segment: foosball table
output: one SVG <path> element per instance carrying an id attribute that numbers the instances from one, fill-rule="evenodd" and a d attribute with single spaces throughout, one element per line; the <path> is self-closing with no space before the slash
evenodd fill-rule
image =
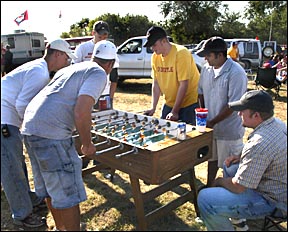
<path id="1" fill-rule="evenodd" d="M 83 175 L 105 168 L 109 168 L 129 174 L 137 217 L 139 230 L 146 230 L 149 223 L 159 217 L 163 216 L 168 212 L 178 207 L 188 201 L 192 201 L 194 205 L 197 216 L 199 216 L 197 201 L 197 188 L 194 167 L 199 164 L 206 161 L 211 157 L 212 147 L 212 140 L 213 130 L 208 128 L 204 133 L 198 132 L 195 126 L 187 124 L 183 131 L 183 123 L 175 122 L 135 113 L 116 110 L 107 110 L 92 113 L 92 124 L 91 133 L 93 142 L 98 150 L 93 158 L 101 164 L 90 168 L 86 168 L 81 171 Z M 181 195 L 168 204 L 150 212 L 146 213 L 144 209 L 145 203 L 178 186 L 184 183 L 188 183 L 190 188 L 187 192 Z M 143 180 L 147 184 L 157 185 L 157 187 L 145 193 L 141 192 L 139 180 Z M 80 150 L 79 140 L 77 144 L 77 135 L 74 135 L 76 147 L 78 154 Z"/>

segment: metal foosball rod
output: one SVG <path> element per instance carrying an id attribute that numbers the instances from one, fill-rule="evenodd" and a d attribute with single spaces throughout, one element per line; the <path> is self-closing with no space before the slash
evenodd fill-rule
<path id="1" fill-rule="evenodd" d="M 129 130 L 133 129 L 134 124 L 142 122 L 142 126 L 146 126 L 146 122 L 148 121 L 147 117 L 141 120 L 139 120 L 137 115 L 135 114 L 132 119 L 132 117 L 128 118 L 128 114 L 126 112 L 123 116 L 123 119 L 122 119 L 115 121 L 109 123 L 108 124 L 108 125 L 101 129 L 99 129 L 100 132 L 105 130 L 104 134 L 105 133 L 109 133 L 111 128 L 111 130 L 112 130 L 114 126 L 118 126 L 118 127 L 127 125 L 133 127 Z M 107 124 L 108 123 L 102 123 L 104 124 L 95 125 L 96 127 L 96 128 Z M 135 122 L 131 122 L 129 123 L 130 119 L 131 120 L 134 119 L 135 119 Z M 120 131 L 120 129 L 116 130 L 115 129 L 113 133 Z M 121 123 L 118 123 L 119 122 Z"/>
<path id="2" fill-rule="evenodd" d="M 113 150 L 118 149 L 123 150 L 124 149 L 124 145 L 121 143 L 118 144 L 118 145 L 105 149 L 98 151 L 96 151 L 95 155 L 99 155 L 104 153 L 109 152 Z"/>
<path id="3" fill-rule="evenodd" d="M 144 128 L 146 128 L 141 126 L 140 130 L 134 133 L 126 134 L 123 135 L 118 138 L 121 139 L 133 136 L 135 137 L 136 136 L 139 134 L 143 133 L 144 132 Z M 146 132 L 149 132 L 154 130 L 152 129 L 150 130 L 146 130 Z"/>
<path id="4" fill-rule="evenodd" d="M 117 117 L 119 113 L 118 111 L 114 111 L 114 112 L 108 114 L 102 115 L 98 115 L 92 116 L 92 119 L 96 118 L 100 119 L 102 117 L 110 116 L 108 117 L 116 115 Z"/>
<path id="5" fill-rule="evenodd" d="M 104 125 L 105 124 L 106 124 L 113 120 L 115 120 L 119 118 L 119 116 L 111 116 L 111 117 L 103 119 L 99 119 L 99 120 L 92 119 L 92 123 L 96 124 L 98 123 L 102 124 L 100 123 L 105 121 Z"/>
<path id="6" fill-rule="evenodd" d="M 118 148 L 121 150 L 123 150 L 124 146 L 121 142 L 120 144 L 113 147 L 112 147 L 98 151 L 95 152 L 95 155 L 100 155 L 107 152 L 114 150 Z M 81 157 L 81 158 L 86 156 L 83 155 L 79 157 Z"/>
<path id="7" fill-rule="evenodd" d="M 99 140 L 99 136 L 97 135 L 94 136 L 93 137 L 92 135 L 91 140 L 95 141 Z M 72 138 L 78 138 L 79 136 L 79 134 L 75 134 L 77 135 L 72 135 Z"/>
<path id="8" fill-rule="evenodd" d="M 95 125 L 96 128 L 105 125 L 107 125 L 101 129 L 97 130 L 100 132 L 104 130 L 109 130 L 116 126 L 119 127 L 126 125 L 129 125 L 129 121 L 134 118 L 125 118 L 127 119 L 123 119 L 115 121 L 108 123 L 101 124 L 97 125 Z"/>
<path id="9" fill-rule="evenodd" d="M 117 154 L 116 153 L 115 158 L 117 158 L 117 159 L 127 155 L 130 154 L 137 154 L 138 153 L 138 149 L 135 147 L 133 147 L 132 150 L 119 154 Z"/>
<path id="10" fill-rule="evenodd" d="M 107 144 L 109 145 L 111 142 L 109 138 L 105 139 L 107 140 L 94 144 L 95 147 L 102 145 Z"/>
<path id="11" fill-rule="evenodd" d="M 107 123 L 107 119 L 105 123 L 98 124 L 97 126 L 97 124 L 93 127 L 97 127 L 95 128 L 100 127 L 106 125 L 107 125 L 107 124 L 112 126 L 113 125 L 117 124 L 118 122 L 123 123 L 123 121 L 128 121 L 134 118 L 124 118 L 124 117 L 123 115 L 123 119 L 122 119 L 111 121 L 109 119 Z"/>

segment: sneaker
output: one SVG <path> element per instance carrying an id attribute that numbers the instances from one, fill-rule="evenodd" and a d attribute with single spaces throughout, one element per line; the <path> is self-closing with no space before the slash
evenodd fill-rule
<path id="1" fill-rule="evenodd" d="M 44 217 L 38 216 L 40 215 L 34 214 L 33 213 L 31 214 L 23 220 L 21 220 L 13 219 L 13 224 L 20 226 L 25 226 L 31 228 L 35 228 L 40 227 L 46 224 L 46 218 Z"/>
<path id="2" fill-rule="evenodd" d="M 33 213 L 35 213 L 43 209 L 47 209 L 46 201 L 44 200 L 42 200 L 38 205 L 34 206 L 33 207 Z"/>
<path id="3" fill-rule="evenodd" d="M 249 229 L 248 225 L 246 223 L 246 219 L 235 219 L 231 218 L 230 220 L 233 225 L 233 226 L 236 232 L 237 231 L 248 231 Z"/>

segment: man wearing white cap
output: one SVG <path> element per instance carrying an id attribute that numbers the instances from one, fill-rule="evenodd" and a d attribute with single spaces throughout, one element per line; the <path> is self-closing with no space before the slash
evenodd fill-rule
<path id="1" fill-rule="evenodd" d="M 50 80 L 49 73 L 60 69 L 68 65 L 70 60 L 75 58 L 72 53 L 67 42 L 61 39 L 57 39 L 48 44 L 43 57 L 24 64 L 18 67 L 1 78 L 1 168 L 1 183 L 10 207 L 14 224 L 33 228 L 41 226 L 45 224 L 41 217 L 31 213 L 34 207 L 44 205 L 43 198 L 37 197 L 35 193 L 30 190 L 27 174 L 27 170 L 23 153 L 23 146 L 19 128 L 21 127 L 25 110 L 27 105 L 31 100 Z"/>
<path id="2" fill-rule="evenodd" d="M 88 156 L 94 156 L 96 149 L 91 139 L 91 113 L 93 106 L 101 95 L 105 87 L 107 80 L 107 76 L 111 71 L 114 65 L 117 55 L 117 50 L 115 45 L 109 41 L 101 41 L 96 44 L 93 51 L 92 57 L 90 62 L 82 62 L 69 66 L 58 71 L 51 82 L 41 91 L 33 99 L 27 107 L 22 128 L 22 132 L 33 170 L 35 187 L 37 195 L 46 198 L 47 205 L 51 212 L 58 230 L 65 230 L 80 231 L 80 212 L 79 203 L 87 199 L 86 193 L 82 178 L 82 161 L 77 152 L 72 138 L 72 134 L 75 129 L 78 131 L 82 145 L 81 148 L 81 154 Z"/>

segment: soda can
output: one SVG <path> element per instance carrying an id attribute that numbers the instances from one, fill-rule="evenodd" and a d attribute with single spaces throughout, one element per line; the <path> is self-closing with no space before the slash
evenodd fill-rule
<path id="1" fill-rule="evenodd" d="M 104 98 L 106 101 L 106 109 L 110 109 L 111 107 L 111 105 L 110 96 L 105 96 Z"/>
<path id="2" fill-rule="evenodd" d="M 99 101 L 99 110 L 101 111 L 102 110 L 106 110 L 107 108 L 107 102 L 105 98 L 100 98 Z"/>
<path id="3" fill-rule="evenodd" d="M 178 124 L 177 129 L 177 136 L 178 140 L 185 140 L 186 138 L 186 123 L 182 122 Z"/>

